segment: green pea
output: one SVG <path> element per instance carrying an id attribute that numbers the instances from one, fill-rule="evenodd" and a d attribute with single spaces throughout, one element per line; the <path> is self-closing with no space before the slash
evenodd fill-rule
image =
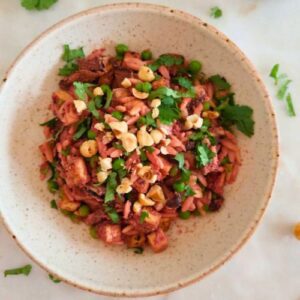
<path id="1" fill-rule="evenodd" d="M 126 51 L 127 52 L 129 49 L 127 45 L 123 44 L 120 44 L 116 45 L 115 49 L 117 56 L 121 57 L 121 59 L 124 55 Z"/>
<path id="2" fill-rule="evenodd" d="M 118 111 L 115 111 L 110 114 L 115 118 L 119 120 L 122 120 L 124 116 L 124 114 L 123 113 Z"/>
<path id="3" fill-rule="evenodd" d="M 93 226 L 92 225 L 89 229 L 89 232 L 92 238 L 97 239 L 98 239 L 98 237 L 97 228 Z"/>
<path id="4" fill-rule="evenodd" d="M 112 166 L 113 170 L 116 171 L 123 168 L 125 163 L 124 159 L 120 158 L 118 158 L 114 160 Z"/>
<path id="5" fill-rule="evenodd" d="M 86 205 L 81 205 L 78 211 L 79 215 L 79 216 L 84 217 L 88 216 L 90 212 L 90 210 L 88 206 Z"/>
<path id="6" fill-rule="evenodd" d="M 152 87 L 151 83 L 147 82 L 142 82 L 144 83 L 139 82 L 141 83 L 137 83 L 135 87 L 138 91 L 143 92 L 149 93 L 152 89 Z"/>
<path id="7" fill-rule="evenodd" d="M 192 74 L 196 74 L 201 70 L 202 66 L 201 62 L 200 62 L 196 60 L 193 60 L 189 63 L 188 68 L 189 72 Z"/>
<path id="8" fill-rule="evenodd" d="M 184 220 L 189 219 L 191 215 L 190 211 L 186 211 L 184 212 L 180 211 L 179 214 L 179 218 L 184 219 Z"/>
<path id="9" fill-rule="evenodd" d="M 142 60 L 151 60 L 152 58 L 152 52 L 149 50 L 144 50 L 143 52 L 142 50 L 141 56 Z"/>
<path id="10" fill-rule="evenodd" d="M 176 192 L 183 192 L 185 189 L 185 184 L 182 182 L 177 182 L 173 184 L 173 187 Z"/>
<path id="11" fill-rule="evenodd" d="M 94 140 L 95 139 L 97 134 L 93 131 L 92 130 L 88 130 L 87 135 L 88 139 Z"/>

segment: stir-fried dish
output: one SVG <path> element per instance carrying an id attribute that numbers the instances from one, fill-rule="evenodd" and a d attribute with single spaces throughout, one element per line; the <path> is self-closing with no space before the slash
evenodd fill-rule
<path id="1" fill-rule="evenodd" d="M 66 64 L 58 71 L 63 78 L 59 83 L 60 88 L 53 93 L 50 109 L 54 117 L 42 124 L 46 141 L 39 147 L 44 158 L 40 168 L 42 180 L 47 178 L 49 191 L 57 194 L 57 200 L 51 200 L 51 207 L 56 208 L 75 222 L 83 222 L 89 226 L 92 237 L 101 239 L 108 244 L 119 245 L 123 244 L 140 254 L 147 244 L 156 252 L 164 251 L 168 245 L 167 231 L 177 218 L 187 219 L 193 216 L 200 217 L 219 210 L 224 202 L 224 185 L 235 182 L 241 163 L 240 152 L 236 137 L 232 131 L 233 126 L 249 137 L 254 133 L 251 107 L 235 104 L 234 97 L 230 84 L 220 75 L 206 76 L 201 72 L 202 66 L 198 60 L 188 60 L 180 54 L 163 54 L 154 59 L 151 51 L 131 52 L 125 44 L 118 44 L 115 56 L 107 55 L 104 49 L 97 49 L 86 57 L 82 48 L 72 49 L 65 44 L 62 58 Z"/>

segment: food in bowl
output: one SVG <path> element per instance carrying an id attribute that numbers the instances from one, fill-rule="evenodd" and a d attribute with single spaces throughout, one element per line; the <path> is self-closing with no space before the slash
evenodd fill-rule
<path id="1" fill-rule="evenodd" d="M 218 211 L 224 203 L 224 185 L 235 182 L 241 162 L 240 152 L 236 138 L 232 131 L 233 126 L 250 137 L 254 132 L 251 107 L 236 105 L 230 84 L 220 75 L 206 76 L 201 71 L 201 63 L 196 60 L 187 60 L 183 55 L 166 53 L 154 59 L 149 49 L 139 53 L 130 51 L 126 45 L 118 44 L 115 56 L 106 55 L 104 49 L 97 49 L 85 57 L 82 48 L 72 49 L 66 44 L 62 58 L 66 63 L 58 72 L 64 77 L 59 84 L 60 88 L 53 93 L 50 109 L 55 117 L 41 124 L 47 141 L 39 147 L 43 155 L 43 161 L 40 168 L 42 180 L 51 174 L 47 182 L 50 191 L 59 195 L 58 208 L 75 222 L 83 222 L 88 225 L 92 236 L 112 245 L 124 244 L 140 253 L 148 243 L 155 253 L 165 250 L 168 245 L 167 231 L 176 218 L 187 219 L 193 216 L 203 216 L 207 213 Z M 52 201 L 52 207 L 57 207 L 56 202 Z"/>

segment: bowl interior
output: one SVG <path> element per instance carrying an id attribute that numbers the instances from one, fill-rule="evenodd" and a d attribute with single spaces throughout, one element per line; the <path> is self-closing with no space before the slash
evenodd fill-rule
<path id="1" fill-rule="evenodd" d="M 0 101 L 2 109 L 0 113 L 0 124 L 2 131 L 0 138 L 0 163 L 1 167 L 0 180 L 1 213 L 6 223 L 24 249 L 43 266 L 55 274 L 77 285 L 98 292 L 110 294 L 143 295 L 152 294 L 177 288 L 202 276 L 226 260 L 241 244 L 249 235 L 262 214 L 270 194 L 276 168 L 277 141 L 273 118 L 268 98 L 262 85 L 251 66 L 234 45 L 211 27 L 188 15 L 165 8 L 148 5 L 125 4 L 94 9 L 72 18 L 53 28 L 34 43 L 19 59 L 9 74 L 1 92 Z M 158 255 L 146 250 L 143 255 L 137 255 L 122 247 L 107 247 L 103 243 L 90 239 L 87 226 L 74 224 L 49 206 L 49 201 L 54 197 L 48 193 L 44 182 L 39 181 L 38 165 L 41 161 L 37 146 L 43 141 L 42 129 L 37 125 L 46 118 L 52 91 L 57 89 L 58 80 L 57 71 L 61 63 L 62 45 L 67 43 L 74 47 L 83 46 L 86 53 L 96 48 L 104 47 L 111 53 L 115 44 L 121 42 L 128 44 L 130 49 L 140 51 L 146 48 L 151 48 L 156 55 L 168 52 L 184 54 L 187 58 L 195 58 L 203 62 L 203 71 L 209 75 L 218 74 L 225 76 L 231 84 L 238 103 L 250 105 L 254 109 L 255 127 L 255 134 L 251 139 L 238 134 L 239 143 L 242 150 L 243 163 L 236 183 L 226 188 L 226 201 L 223 209 L 218 213 L 209 215 L 204 218 L 193 218 L 187 221 L 178 221 L 169 232 L 170 244 L 168 250 Z"/>

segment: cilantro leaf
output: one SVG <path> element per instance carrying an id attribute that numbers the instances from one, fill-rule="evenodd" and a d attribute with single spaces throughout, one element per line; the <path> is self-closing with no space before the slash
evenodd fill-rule
<path id="1" fill-rule="evenodd" d="M 182 87 L 187 88 L 185 89 L 190 89 L 192 86 L 192 84 L 191 80 L 190 80 L 187 78 L 183 77 L 180 77 L 176 80 L 178 80 L 178 84 Z"/>
<path id="2" fill-rule="evenodd" d="M 68 46 L 70 45 L 65 44 L 64 47 L 64 52 L 62 56 L 62 59 L 67 62 L 70 62 L 78 58 L 81 58 L 85 57 L 84 50 L 83 52 L 83 47 L 80 47 L 76 49 L 72 49 Z"/>
<path id="3" fill-rule="evenodd" d="M 197 167 L 203 167 L 211 162 L 215 155 L 215 153 L 210 150 L 206 145 L 203 145 L 199 143 L 196 147 L 196 157 Z"/>
<path id="4" fill-rule="evenodd" d="M 41 10 L 50 8 L 51 6 L 57 2 L 57 0 L 21 0 L 21 5 L 28 10 Z"/>
<path id="5" fill-rule="evenodd" d="M 113 200 L 114 200 L 115 191 L 117 187 L 117 180 L 116 182 L 117 173 L 112 171 L 108 177 L 107 181 L 105 197 L 104 199 L 105 203 L 109 202 Z"/>
<path id="6" fill-rule="evenodd" d="M 80 139 L 89 129 L 91 124 L 91 118 L 86 118 L 77 125 L 76 131 L 74 135 L 73 136 L 73 140 L 76 141 Z"/>
<path id="7" fill-rule="evenodd" d="M 167 96 L 170 97 L 176 98 L 180 98 L 180 94 L 176 91 L 170 88 L 166 87 L 160 87 L 154 91 L 151 92 L 149 98 L 151 100 L 155 98 L 162 98 Z"/>
<path id="8" fill-rule="evenodd" d="M 179 109 L 175 106 L 172 106 L 164 105 L 163 104 L 159 106 L 159 118 L 161 122 L 161 123 L 169 125 L 170 124 L 174 121 L 180 118 L 180 113 Z"/>
<path id="9" fill-rule="evenodd" d="M 226 80 L 225 78 L 220 76 L 221 75 L 213 75 L 215 76 L 211 76 L 209 79 L 213 84 L 216 90 L 228 90 L 231 86 Z"/>
<path id="10" fill-rule="evenodd" d="M 286 98 L 286 106 L 289 116 L 296 116 L 296 115 L 293 104 L 291 95 L 289 92 Z"/>
<path id="11" fill-rule="evenodd" d="M 227 105 L 222 112 L 222 123 L 225 124 L 229 122 L 229 124 L 234 124 L 236 125 L 238 130 L 239 130 L 247 136 L 250 137 L 254 134 L 254 123 L 255 123 L 252 118 L 253 112 L 252 108 L 248 106 L 242 105 Z"/>
<path id="12" fill-rule="evenodd" d="M 219 7 L 215 6 L 216 7 L 212 7 L 210 10 L 210 16 L 214 18 L 220 18 L 222 15 L 223 14 L 221 9 Z"/>
<path id="13" fill-rule="evenodd" d="M 175 160 L 178 161 L 178 165 L 179 169 L 182 169 L 184 166 L 184 154 L 182 153 L 178 153 L 177 155 L 176 153 Z"/>
<path id="14" fill-rule="evenodd" d="M 28 265 L 26 265 L 22 267 L 13 269 L 9 269 L 4 271 L 4 275 L 5 277 L 9 275 L 18 275 L 22 274 L 26 276 L 28 276 L 30 273 L 32 269 L 32 267 L 29 263 Z"/>
<path id="15" fill-rule="evenodd" d="M 140 222 L 141 224 L 144 223 L 145 219 L 148 217 L 149 217 L 149 213 L 146 211 L 142 211 L 140 217 Z"/>
<path id="16" fill-rule="evenodd" d="M 283 84 L 279 87 L 279 89 L 277 93 L 277 98 L 281 100 L 284 98 L 287 91 L 289 85 L 292 81 L 288 79 L 286 80 L 285 80 Z"/>
<path id="17" fill-rule="evenodd" d="M 72 74 L 73 73 L 78 70 L 78 65 L 74 63 L 70 62 L 66 64 L 61 68 L 60 67 L 59 71 L 58 75 L 63 76 L 68 76 Z"/>
<path id="18" fill-rule="evenodd" d="M 167 54 L 163 54 L 159 56 L 159 57 L 153 64 L 149 65 L 150 68 L 154 71 L 155 71 L 162 65 L 169 66 L 178 65 L 182 65 L 184 61 L 184 58 L 180 55 Z"/>
<path id="19" fill-rule="evenodd" d="M 139 118 L 137 122 L 137 126 L 140 127 L 144 125 L 155 127 L 157 127 L 156 124 L 155 120 L 152 117 L 151 113 L 150 112 L 145 115 Z"/>
<path id="20" fill-rule="evenodd" d="M 86 100 L 88 96 L 89 93 L 90 95 L 90 90 L 88 88 L 92 86 L 94 86 L 94 84 L 78 82 L 76 80 L 73 84 L 75 89 L 74 91 L 77 97 L 82 100 Z"/>
<path id="21" fill-rule="evenodd" d="M 61 280 L 54 276 L 55 275 L 49 274 L 48 275 L 49 279 L 55 283 L 60 283 L 61 281 Z"/>

